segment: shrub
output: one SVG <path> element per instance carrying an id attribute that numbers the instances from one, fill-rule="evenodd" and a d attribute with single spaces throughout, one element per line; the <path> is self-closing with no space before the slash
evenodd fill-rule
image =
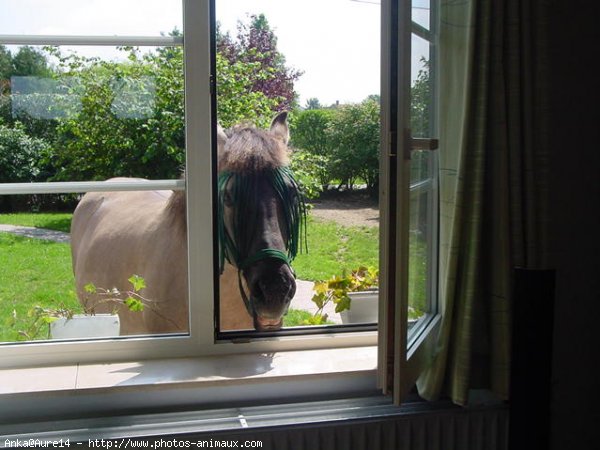
<path id="1" fill-rule="evenodd" d="M 369 98 L 358 104 L 351 104 L 340 107 L 334 115 L 327 129 L 328 143 L 331 149 L 330 156 L 331 177 L 338 179 L 349 187 L 353 186 L 357 179 L 362 179 L 372 193 L 376 193 L 379 181 L 380 116 L 380 104 L 375 98 Z"/>
<path id="2" fill-rule="evenodd" d="M 21 127 L 11 128 L 0 124 L 0 183 L 31 182 L 38 180 L 45 155 L 49 153 L 50 147 L 44 140 L 28 136 Z M 36 202 L 33 196 L 0 196 L 0 211 L 11 211 L 25 208 Z"/>
<path id="3" fill-rule="evenodd" d="M 309 199 L 313 199 L 318 197 L 330 180 L 328 168 L 329 160 L 327 156 L 314 154 L 306 151 L 297 151 L 292 154 L 291 163 L 291 168 L 302 189 L 305 196 Z"/>
<path id="4" fill-rule="evenodd" d="M 326 132 L 336 111 L 321 109 L 314 109 L 301 111 L 297 114 L 290 133 L 291 137 L 291 146 L 298 149 L 304 150 L 317 155 L 326 155 L 329 151 L 329 147 L 328 136 Z"/>
<path id="5" fill-rule="evenodd" d="M 49 151 L 49 146 L 44 140 L 37 138 L 28 136 L 21 127 L 11 128 L 0 124 L 0 182 L 4 183 L 17 182 L 31 182 L 37 179 L 40 171 L 38 163 L 44 154 Z"/>

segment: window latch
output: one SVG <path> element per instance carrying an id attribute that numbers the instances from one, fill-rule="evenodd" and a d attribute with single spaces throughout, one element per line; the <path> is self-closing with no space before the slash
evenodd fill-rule
<path id="1" fill-rule="evenodd" d="M 411 138 L 411 143 L 410 145 L 411 151 L 420 150 L 428 150 L 430 151 L 437 150 L 439 146 L 439 139 L 429 138 Z"/>

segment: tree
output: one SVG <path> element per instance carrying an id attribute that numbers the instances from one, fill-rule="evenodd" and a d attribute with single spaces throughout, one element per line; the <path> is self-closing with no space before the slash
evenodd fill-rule
<path id="1" fill-rule="evenodd" d="M 305 108 L 306 110 L 310 110 L 321 109 L 322 107 L 318 99 L 316 98 L 310 98 L 306 101 Z"/>
<path id="2" fill-rule="evenodd" d="M 130 176 L 150 178 L 177 178 L 185 161 L 184 145 L 183 56 L 180 48 L 163 48 L 140 57 L 134 48 L 123 48 L 130 53 L 126 62 L 111 62 L 82 58 L 75 55 L 60 57 L 61 80 L 68 93 L 80 99 L 80 108 L 59 121 L 53 162 L 57 171 L 54 179 L 83 180 L 100 180 L 115 176 Z"/>
<path id="3" fill-rule="evenodd" d="M 46 56 L 40 51 L 29 46 L 21 46 L 12 59 L 12 76 L 33 76 L 46 77 L 51 76 L 52 72 L 49 66 Z"/>
<path id="4" fill-rule="evenodd" d="M 9 50 L 4 46 L 0 44 L 0 83 L 6 80 L 9 80 L 12 74 L 12 56 Z M 0 94 L 4 93 L 1 87 L 5 85 L 0 85 Z"/>
<path id="5" fill-rule="evenodd" d="M 52 139 L 55 124 L 48 120 L 34 117 L 23 111 L 15 110 L 11 95 L 13 87 L 14 77 L 35 77 L 30 79 L 24 79 L 30 84 L 43 84 L 47 82 L 51 82 L 54 72 L 45 53 L 32 47 L 22 46 L 14 56 L 4 47 L 0 45 L 0 122 L 13 126 L 18 122 L 23 125 L 27 135 L 36 136 L 48 140 Z M 43 108 L 42 99 L 37 98 L 35 104 L 29 103 L 39 109 Z"/>
<path id="6" fill-rule="evenodd" d="M 249 25 L 239 21 L 237 39 L 232 39 L 230 35 L 217 32 L 217 52 L 232 65 L 239 63 L 247 64 L 251 71 L 246 74 L 251 81 L 250 92 L 262 92 L 266 97 L 278 101 L 275 107 L 276 111 L 292 109 L 295 103 L 296 95 L 294 89 L 294 82 L 300 77 L 302 73 L 286 66 L 285 56 L 277 50 L 277 39 L 265 16 L 261 15 L 251 15 Z"/>
<path id="7" fill-rule="evenodd" d="M 414 82 L 411 88 L 411 130 L 414 137 L 429 137 L 430 131 L 431 96 L 430 73 L 429 62 L 422 56 L 421 61 L 423 64 L 424 68 L 420 69 Z"/>
<path id="8" fill-rule="evenodd" d="M 134 48 L 122 48 L 129 53 L 126 62 L 109 62 L 69 55 L 64 57 L 57 53 L 60 63 L 61 79 L 65 82 L 64 89 L 80 99 L 81 108 L 59 122 L 53 163 L 57 169 L 56 179 L 103 179 L 115 176 L 131 176 L 149 178 L 178 178 L 185 163 L 183 50 L 179 47 L 164 47 L 143 55 Z M 263 92 L 252 90 L 254 80 L 251 75 L 258 70 L 259 62 L 230 61 L 218 52 L 216 56 L 216 65 L 218 77 L 217 102 L 219 123 L 225 127 L 249 121 L 261 126 L 268 124 L 277 106 L 277 100 L 266 96 Z"/>
<path id="9" fill-rule="evenodd" d="M 218 52 L 216 56 L 217 79 L 217 106 L 219 123 L 226 128 L 241 122 L 250 122 L 263 127 L 268 125 L 273 115 L 278 109 L 280 104 L 279 99 L 269 97 L 263 92 L 254 90 L 254 82 L 251 74 L 257 71 L 259 63 L 255 62 L 230 61 Z"/>
<path id="10" fill-rule="evenodd" d="M 417 77 L 411 88 L 411 132 L 413 136 L 426 138 L 431 136 L 431 125 L 432 102 L 430 76 L 430 68 L 429 61 L 422 57 L 421 61 L 424 67 L 418 71 Z M 429 162 L 431 155 L 429 151 L 413 151 L 411 158 L 411 177 L 413 182 L 430 176 L 429 169 Z"/>
<path id="11" fill-rule="evenodd" d="M 0 124 L 7 121 L 9 115 L 10 105 L 9 97 L 10 91 L 10 79 L 12 72 L 12 56 L 5 46 L 0 45 Z"/>

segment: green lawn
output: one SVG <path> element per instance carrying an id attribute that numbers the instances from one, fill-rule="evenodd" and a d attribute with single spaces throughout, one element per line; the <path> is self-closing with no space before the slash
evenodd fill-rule
<path id="1" fill-rule="evenodd" d="M 20 340 L 19 331 L 25 331 L 32 320 L 27 315 L 34 306 L 49 307 L 55 308 L 61 305 L 81 310 L 74 291 L 74 279 L 71 266 L 70 248 L 68 244 L 52 242 L 15 236 L 5 233 L 0 233 L 0 297 L 0 342 Z"/>
<path id="2" fill-rule="evenodd" d="M 75 294 L 69 245 L 14 236 L 6 233 L 0 233 L 0 284 L 0 342 L 19 340 L 18 331 L 25 329 L 28 322 L 27 314 L 34 306 L 51 307 L 65 306 L 80 310 Z M 307 229 L 309 250 L 296 256 L 293 266 L 299 279 L 316 281 L 327 279 L 334 275 L 363 265 L 378 267 L 378 229 L 373 227 L 345 227 L 338 224 L 309 217 Z M 0 214 L 0 223 L 42 227 L 68 232 L 72 215 L 63 213 L 47 214 Z M 419 308 L 423 306 L 425 295 L 425 283 L 424 246 L 416 242 L 411 243 L 412 255 L 410 277 L 412 303 Z"/>
<path id="3" fill-rule="evenodd" d="M 345 227 L 333 222 L 321 220 L 309 217 L 307 229 L 308 233 L 308 251 L 298 255 L 292 265 L 299 279 L 315 281 L 327 279 L 336 274 L 341 274 L 343 270 L 350 270 L 361 266 L 378 267 L 378 257 L 379 247 L 378 228 L 372 227 Z"/>
<path id="4" fill-rule="evenodd" d="M 70 230 L 72 214 L 68 213 L 18 213 L 10 214 L 2 213 L 0 216 L 0 224 L 18 225 L 25 226 L 51 229 L 56 231 L 69 232 Z"/>

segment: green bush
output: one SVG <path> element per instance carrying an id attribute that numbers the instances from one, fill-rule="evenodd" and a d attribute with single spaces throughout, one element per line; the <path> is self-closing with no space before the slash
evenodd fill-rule
<path id="1" fill-rule="evenodd" d="M 372 96 L 358 104 L 350 104 L 331 109 L 314 109 L 302 111 L 295 115 L 291 132 L 292 147 L 301 150 L 297 166 L 313 179 L 318 181 L 324 189 L 335 181 L 340 186 L 345 185 L 350 189 L 358 182 L 366 183 L 369 190 L 376 194 L 379 180 L 380 113 L 380 104 L 376 97 Z"/>
<path id="2" fill-rule="evenodd" d="M 376 193 L 379 181 L 380 115 L 380 103 L 374 98 L 368 98 L 359 104 L 350 104 L 341 106 L 332 117 L 331 121 L 327 129 L 328 141 L 330 148 L 330 168 L 332 177 L 339 180 L 344 184 L 351 188 L 359 179 L 365 182 L 371 192 Z"/>
<path id="3" fill-rule="evenodd" d="M 291 147 L 304 150 L 316 155 L 326 155 L 329 151 L 329 146 L 327 130 L 336 111 L 329 109 L 312 109 L 298 112 L 295 117 L 290 133 L 291 137 Z"/>
<path id="4" fill-rule="evenodd" d="M 36 180 L 40 172 L 39 163 L 40 159 L 49 151 L 49 146 L 44 140 L 28 136 L 22 128 L 10 128 L 0 124 L 0 182 L 4 183 L 17 182 L 31 182 Z"/>
<path id="5" fill-rule="evenodd" d="M 330 178 L 328 169 L 329 161 L 327 156 L 314 154 L 307 151 L 296 151 L 292 154 L 291 161 L 291 168 L 302 189 L 305 196 L 309 199 L 313 199 L 318 198 L 321 193 L 328 183 Z"/>
<path id="6" fill-rule="evenodd" d="M 61 77 L 68 92 L 81 100 L 80 108 L 58 122 L 56 152 L 54 160 L 57 170 L 56 180 L 100 180 L 115 176 L 131 176 L 155 179 L 178 177 L 185 162 L 183 52 L 180 47 L 167 47 L 142 55 L 135 49 L 123 49 L 130 53 L 126 62 L 110 62 L 82 58 L 72 54 L 62 58 L 59 53 Z M 274 114 L 278 99 L 268 98 L 263 92 L 250 92 L 252 80 L 248 75 L 257 63 L 231 62 L 217 54 L 218 89 L 218 117 L 222 126 L 227 127 L 240 122 L 251 122 L 263 126 L 269 123 Z"/>

